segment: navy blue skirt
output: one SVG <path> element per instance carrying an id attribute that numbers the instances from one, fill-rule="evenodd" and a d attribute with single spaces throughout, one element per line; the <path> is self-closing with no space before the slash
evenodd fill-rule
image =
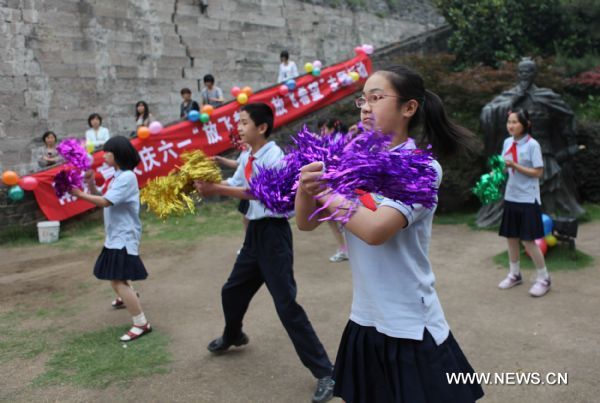
<path id="1" fill-rule="evenodd" d="M 94 274 L 98 279 L 105 280 L 142 280 L 147 278 L 148 274 L 142 261 L 138 255 L 129 255 L 125 247 L 121 249 L 109 249 L 104 247 L 95 264 L 94 270 Z"/>
<path id="2" fill-rule="evenodd" d="M 499 235 L 508 238 L 519 238 L 520 240 L 531 241 L 544 237 L 544 232 L 541 207 L 537 202 L 533 203 L 522 203 L 507 201 L 505 199 L 502 220 L 500 227 Z"/>
<path id="3" fill-rule="evenodd" d="M 334 394 L 348 403 L 433 403 L 441 402 L 454 403 L 474 402 L 484 394 L 480 384 L 449 384 L 446 373 L 473 373 L 473 369 L 451 333 L 439 347 L 426 329 L 422 341 L 390 337 L 377 331 L 374 327 L 365 327 L 349 321 L 344 331 L 335 364 L 334 377 L 335 383 Z"/>

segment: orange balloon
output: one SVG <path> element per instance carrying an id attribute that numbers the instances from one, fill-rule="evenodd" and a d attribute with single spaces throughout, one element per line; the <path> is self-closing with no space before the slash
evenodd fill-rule
<path id="1" fill-rule="evenodd" d="M 211 105 L 205 105 L 201 108 L 201 112 L 204 113 L 208 114 L 210 116 L 214 110 L 214 107 Z"/>
<path id="2" fill-rule="evenodd" d="M 19 176 L 13 171 L 5 171 L 2 176 L 2 179 L 5 184 L 9 186 L 13 186 L 18 184 L 19 180 Z"/>
<path id="3" fill-rule="evenodd" d="M 247 86 L 242 89 L 242 93 L 244 93 L 249 97 L 251 96 L 253 92 L 251 87 Z"/>
<path id="4" fill-rule="evenodd" d="M 138 138 L 144 140 L 150 137 L 150 133 L 151 135 L 149 128 L 144 126 L 140 126 L 137 131 Z"/>

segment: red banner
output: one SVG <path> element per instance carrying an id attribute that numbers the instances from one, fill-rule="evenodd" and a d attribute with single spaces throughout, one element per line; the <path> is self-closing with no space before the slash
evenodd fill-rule
<path id="1" fill-rule="evenodd" d="M 200 149 L 210 156 L 224 152 L 232 147 L 230 133 L 237 133 L 237 126 L 240 104 L 234 101 L 215 109 L 207 123 L 185 121 L 166 127 L 157 135 L 151 135 L 147 140 L 132 139 L 132 143 L 139 153 L 142 161 L 134 171 L 137 175 L 140 188 L 151 178 L 168 174 L 180 161 L 179 155 L 185 151 Z M 274 127 L 280 127 L 356 92 L 356 85 L 342 85 L 342 78 L 350 72 L 358 72 L 361 83 L 368 77 L 372 69 L 371 62 L 367 55 L 362 54 L 352 59 L 323 69 L 320 76 L 305 75 L 295 79 L 296 87 L 284 96 L 279 94 L 279 85 L 258 92 L 249 98 L 249 102 L 262 102 L 268 104 L 273 108 L 275 116 Z M 67 195 L 59 199 L 55 194 L 52 183 L 54 177 L 63 167 L 59 166 L 51 169 L 33 174 L 39 183 L 34 193 L 40 208 L 48 219 L 61 221 L 93 208 L 92 204 Z M 108 181 L 114 175 L 114 169 L 106 165 L 103 160 L 103 152 L 94 152 L 92 169 L 98 172 Z"/>

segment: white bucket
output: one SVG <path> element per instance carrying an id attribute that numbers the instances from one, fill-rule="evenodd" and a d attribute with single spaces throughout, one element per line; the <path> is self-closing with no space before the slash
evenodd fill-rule
<path id="1" fill-rule="evenodd" d="M 45 221 L 37 223 L 39 242 L 42 243 L 50 243 L 57 242 L 59 238 L 60 222 L 58 221 Z"/>

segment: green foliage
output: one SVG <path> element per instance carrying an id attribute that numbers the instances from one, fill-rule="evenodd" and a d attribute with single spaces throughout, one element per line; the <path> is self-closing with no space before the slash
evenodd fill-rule
<path id="1" fill-rule="evenodd" d="M 596 1 L 583 1 L 562 4 L 560 0 L 533 0 L 525 2 L 517 0 L 433 0 L 455 31 L 449 41 L 449 47 L 457 55 L 460 66 L 482 63 L 489 66 L 497 67 L 501 61 L 516 60 L 522 55 L 549 56 L 559 52 L 569 57 L 580 57 L 589 52 L 600 44 L 594 27 L 600 12 L 600 4 Z"/>

